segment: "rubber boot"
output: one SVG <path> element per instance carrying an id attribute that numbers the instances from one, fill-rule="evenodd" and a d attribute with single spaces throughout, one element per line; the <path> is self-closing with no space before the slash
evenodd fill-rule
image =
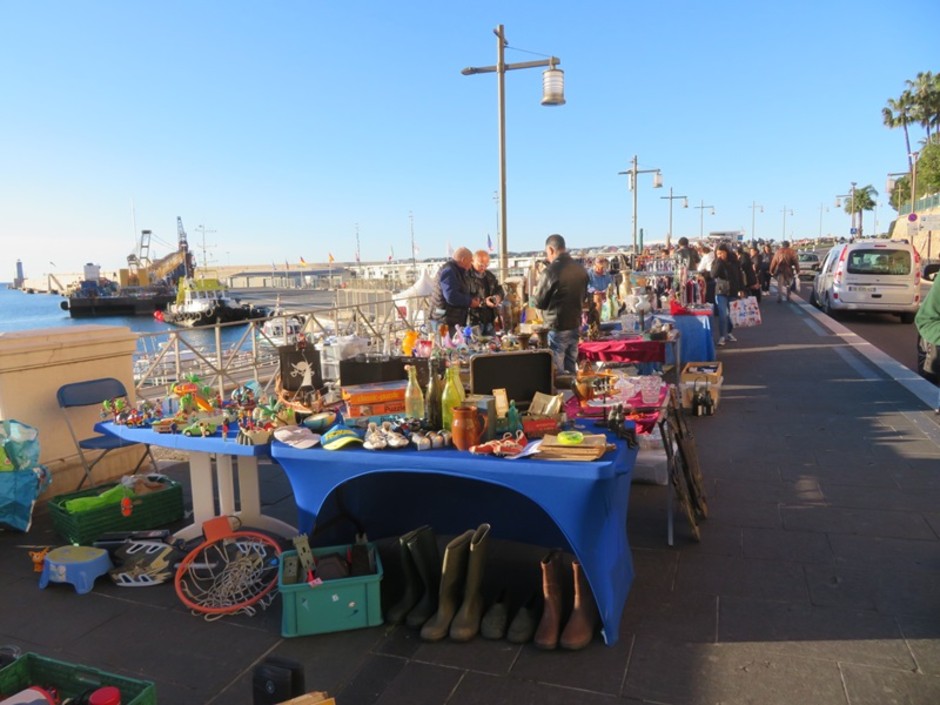
<path id="1" fill-rule="evenodd" d="M 552 650 L 557 647 L 561 625 L 562 593 L 560 577 L 561 571 L 561 551 L 553 550 L 541 560 L 543 583 L 543 613 L 534 637 L 534 644 L 537 648 L 545 650 Z"/>
<path id="2" fill-rule="evenodd" d="M 527 643 L 532 640 L 535 631 L 539 622 L 537 608 L 537 593 L 533 592 L 519 609 L 510 623 L 507 632 L 507 639 L 510 643 L 521 644 Z"/>
<path id="3" fill-rule="evenodd" d="M 438 641 L 447 636 L 451 622 L 457 610 L 465 582 L 470 542 L 474 534 L 474 530 L 469 530 L 449 542 L 445 549 L 439 594 L 438 608 L 434 615 L 421 627 L 420 637 L 427 641 Z"/>
<path id="4" fill-rule="evenodd" d="M 493 640 L 498 640 L 504 638 L 507 629 L 508 619 L 508 606 L 506 589 L 503 589 L 496 601 L 487 609 L 482 618 L 480 628 L 480 633 L 483 638 Z"/>
<path id="5" fill-rule="evenodd" d="M 482 589 L 490 524 L 484 523 L 477 528 L 470 542 L 470 551 L 467 568 L 467 574 L 464 589 L 463 600 L 450 626 L 449 632 L 451 640 L 461 642 L 469 641 L 475 637 L 479 631 L 484 605 Z"/>
<path id="6" fill-rule="evenodd" d="M 565 649 L 574 650 L 583 649 L 592 641 L 598 616 L 597 608 L 581 566 L 579 562 L 573 561 L 572 566 L 574 581 L 574 598 L 573 609 L 560 638 L 560 646 Z"/>
<path id="7" fill-rule="evenodd" d="M 405 583 L 404 592 L 401 598 L 386 611 L 386 622 L 393 624 L 399 624 L 404 622 L 407 614 L 415 605 L 421 597 L 422 588 L 421 579 L 407 545 L 408 540 L 421 530 L 417 529 L 403 535 L 399 539 L 401 565 Z"/>
<path id="8" fill-rule="evenodd" d="M 441 561 L 435 534 L 429 526 L 423 526 L 415 532 L 407 541 L 407 547 L 420 578 L 420 582 L 423 587 L 423 594 L 407 615 L 406 620 L 407 626 L 418 629 L 434 614 L 438 607 L 438 597 L 441 580 Z"/>

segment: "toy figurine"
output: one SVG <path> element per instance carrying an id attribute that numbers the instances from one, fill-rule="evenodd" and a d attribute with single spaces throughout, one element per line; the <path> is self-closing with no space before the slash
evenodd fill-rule
<path id="1" fill-rule="evenodd" d="M 523 426 L 521 416 L 515 405 L 515 401 L 511 399 L 507 415 L 507 430 L 514 435 L 517 431 L 523 431 Z"/>

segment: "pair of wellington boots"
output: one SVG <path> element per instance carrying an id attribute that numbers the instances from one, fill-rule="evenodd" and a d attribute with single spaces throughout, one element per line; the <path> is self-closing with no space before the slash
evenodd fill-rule
<path id="1" fill-rule="evenodd" d="M 411 628 L 419 628 L 438 610 L 438 594 L 441 578 L 441 565 L 436 536 L 430 526 L 424 525 L 404 535 L 399 538 L 401 562 L 405 584 L 404 595 L 386 611 L 386 621 L 393 624 L 405 623 Z"/>
<path id="2" fill-rule="evenodd" d="M 488 539 L 490 524 L 484 523 L 475 530 L 469 530 L 453 539 L 445 548 L 440 583 L 437 612 L 421 627 L 420 637 L 427 641 L 438 641 L 448 636 L 454 641 L 463 642 L 473 639 L 479 631 L 484 605 L 482 589 Z"/>
<path id="3" fill-rule="evenodd" d="M 562 574 L 563 570 L 562 551 L 553 550 L 541 560 L 544 602 L 542 616 L 533 639 L 534 644 L 538 649 L 551 650 L 560 646 L 565 649 L 575 650 L 584 648 L 592 641 L 598 617 L 597 609 L 579 561 L 571 562 L 574 581 L 574 599 L 573 608 L 563 630 L 561 629 L 562 615 Z"/>
<path id="4" fill-rule="evenodd" d="M 485 613 L 481 622 L 480 633 L 486 639 L 497 640 L 505 638 L 511 643 L 520 644 L 528 643 L 534 636 L 539 620 L 537 593 L 533 592 L 519 608 L 511 620 L 509 618 L 509 604 L 505 591 Z"/>

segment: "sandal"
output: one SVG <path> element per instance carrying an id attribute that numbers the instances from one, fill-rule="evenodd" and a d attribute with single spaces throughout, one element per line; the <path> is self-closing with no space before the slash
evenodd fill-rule
<path id="1" fill-rule="evenodd" d="M 377 424 L 371 421 L 368 425 L 363 444 L 363 447 L 369 450 L 380 450 L 386 448 L 388 444 L 386 439 L 382 432 L 379 430 Z"/>

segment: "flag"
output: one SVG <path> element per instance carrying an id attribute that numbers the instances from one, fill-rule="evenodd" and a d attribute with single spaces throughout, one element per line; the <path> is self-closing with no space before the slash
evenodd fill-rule
<path id="1" fill-rule="evenodd" d="M 289 273 L 289 264 L 287 259 L 285 259 L 285 268 Z"/>
<path id="2" fill-rule="evenodd" d="M 306 266 L 307 264 L 304 258 L 301 256 L 299 259 L 301 267 L 302 266 Z"/>
<path id="3" fill-rule="evenodd" d="M 329 253 L 328 256 L 328 262 L 331 264 L 335 261 L 334 257 L 332 253 Z"/>
<path id="4" fill-rule="evenodd" d="M 388 262 L 392 261 L 394 257 L 394 253 L 393 246 L 390 246 L 390 251 L 388 257 Z"/>
<path id="5" fill-rule="evenodd" d="M 447 246 L 447 254 L 448 258 L 452 257 L 453 253 L 453 249 L 451 244 L 449 240 L 448 239 Z"/>
<path id="6" fill-rule="evenodd" d="M 355 260 L 358 264 L 360 261 L 360 254 L 358 246 L 357 247 L 355 255 Z"/>
<path id="7" fill-rule="evenodd" d="M 493 253 L 494 251 L 493 245 L 491 239 L 489 232 L 487 235 L 487 248 L 489 253 Z"/>
<path id="8" fill-rule="evenodd" d="M 420 248 L 416 243 L 413 247 L 413 251 L 415 254 L 419 254 L 420 252 Z"/>

